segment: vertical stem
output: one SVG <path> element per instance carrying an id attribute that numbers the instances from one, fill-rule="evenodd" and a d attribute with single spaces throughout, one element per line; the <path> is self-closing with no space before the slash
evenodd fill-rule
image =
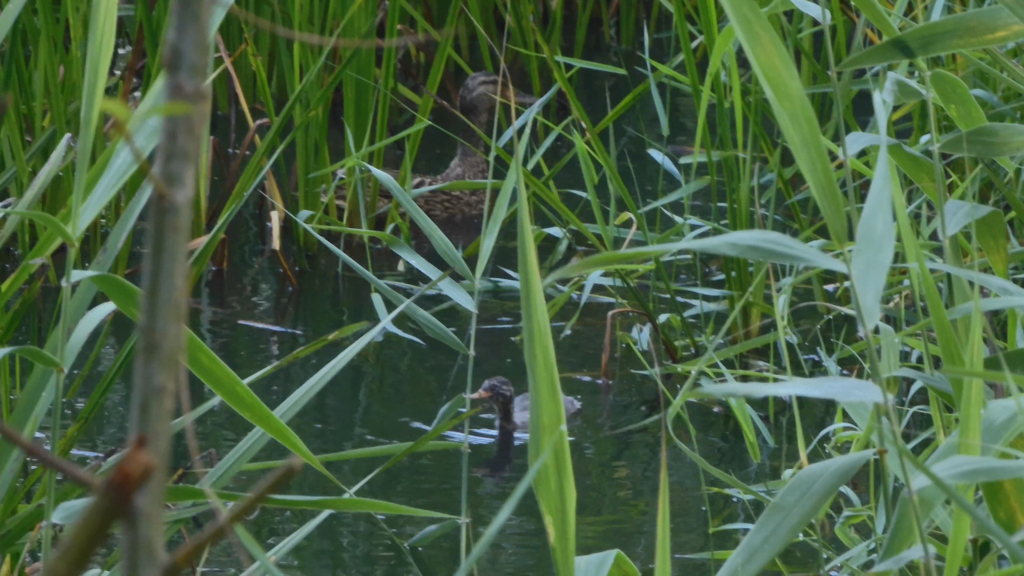
<path id="1" fill-rule="evenodd" d="M 166 556 L 163 521 L 165 486 L 167 481 L 171 434 L 170 425 L 178 386 L 183 384 L 184 328 L 189 281 L 186 246 L 188 241 L 203 133 L 202 127 L 209 101 L 208 90 L 204 85 L 209 55 L 207 0 L 175 0 L 170 6 L 170 21 L 163 51 L 169 104 L 185 106 L 182 113 L 173 112 L 165 120 L 153 176 L 154 187 L 146 240 L 147 250 L 143 268 L 143 288 L 130 423 L 131 441 L 144 440 L 156 465 L 152 477 L 135 496 L 133 508 L 126 521 L 124 573 L 129 576 L 157 574 Z"/>

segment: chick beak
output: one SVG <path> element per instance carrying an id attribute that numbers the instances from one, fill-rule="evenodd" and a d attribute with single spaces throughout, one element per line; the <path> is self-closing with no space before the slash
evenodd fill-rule
<path id="1" fill-rule="evenodd" d="M 480 399 L 486 399 L 491 397 L 491 393 L 483 390 L 480 390 L 468 396 L 471 399 L 477 400 Z"/>

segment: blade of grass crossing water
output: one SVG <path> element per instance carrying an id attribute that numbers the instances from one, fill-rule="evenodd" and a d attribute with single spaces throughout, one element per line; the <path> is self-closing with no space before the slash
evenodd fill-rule
<path id="1" fill-rule="evenodd" d="M 241 379 L 192 332 L 186 328 L 187 348 L 187 365 L 191 371 L 240 415 L 272 437 L 326 476 L 337 482 L 295 433 L 282 421 L 247 387 L 242 383 Z M 111 274 L 80 272 L 72 280 L 89 280 L 115 303 L 120 311 L 133 320 L 138 319 L 141 290 L 122 278 Z"/>
<path id="2" fill-rule="evenodd" d="M 334 512 L 332 511 L 323 511 L 286 537 L 270 550 L 267 552 L 267 556 L 276 559 L 279 563 L 282 558 L 287 556 L 294 548 L 304 540 L 325 520 Z M 242 573 L 242 576 L 260 576 L 265 573 L 263 567 L 258 564 L 255 564 Z"/>
<path id="3" fill-rule="evenodd" d="M 445 518 L 452 518 L 446 514 L 374 499 L 325 496 L 287 495 L 269 495 L 260 501 L 262 506 L 321 511 L 330 510 L 338 512 L 368 512 L 378 514 L 390 514 Z M 168 486 L 167 501 L 171 503 L 206 501 L 209 493 L 203 487 L 180 485 Z M 214 492 L 219 499 L 229 502 L 240 502 L 249 495 L 243 492 L 218 491 Z"/>
<path id="4" fill-rule="evenodd" d="M 28 384 L 23 387 L 12 415 L 6 424 L 26 436 L 32 436 L 38 428 L 47 409 L 53 401 L 56 390 L 56 375 L 51 368 L 39 366 L 34 369 L 30 375 Z M 69 366 L 73 365 L 82 345 L 97 326 L 115 310 L 111 303 L 103 303 L 83 314 L 69 337 L 61 359 L 63 365 Z M 19 449 L 8 443 L 0 443 L 0 493 L 8 495 L 25 455 Z M 56 349 L 57 332 L 51 332 L 46 349 Z M 83 303 L 83 299 L 74 299 L 71 308 L 75 309 L 77 304 L 87 305 L 93 296 L 88 293 L 89 299 Z"/>
<path id="5" fill-rule="evenodd" d="M 556 572 L 563 576 L 572 574 L 575 552 L 576 491 L 566 427 L 566 422 L 555 352 L 541 278 L 538 256 L 533 234 L 529 189 L 524 186 L 521 163 L 514 165 L 519 183 L 518 210 L 518 270 L 520 277 L 524 356 L 529 382 L 530 402 L 530 432 L 529 459 L 532 466 L 539 466 L 533 485 L 544 522 Z M 542 447 L 550 445 L 551 455 L 541 463 Z"/>
<path id="6" fill-rule="evenodd" d="M 350 256 L 317 233 L 308 225 L 296 217 L 286 212 L 292 218 L 309 233 L 333 253 L 349 268 L 353 270 L 367 281 L 385 297 L 397 306 L 407 302 L 405 298 L 357 262 Z M 457 351 L 463 353 L 468 352 L 464 344 L 443 324 L 424 310 L 415 304 L 408 304 L 408 315 L 421 326 L 428 334 Z"/>
<path id="7" fill-rule="evenodd" d="M 874 454 L 870 451 L 860 451 L 813 464 L 799 472 L 786 484 L 760 516 L 752 529 L 744 538 L 718 572 L 718 576 L 737 576 L 758 573 L 793 541 L 801 531 L 837 493 L 838 488 L 847 482 Z"/>
<path id="8" fill-rule="evenodd" d="M 503 504 L 475 545 L 473 549 L 456 572 L 454 576 L 465 576 L 473 571 L 476 564 L 488 549 L 502 528 L 513 513 L 551 452 L 551 445 L 531 465 L 530 469 L 517 484 L 513 491 Z"/>
<path id="9" fill-rule="evenodd" d="M 53 399 L 56 377 L 51 370 L 37 367 L 29 375 L 27 384 L 23 388 L 8 424 L 26 436 L 34 435 L 40 423 L 42 414 Z M 69 324 L 76 324 L 61 361 L 67 366 L 73 365 L 78 353 L 76 346 L 76 334 L 91 334 L 97 324 L 113 311 L 113 303 L 102 304 L 90 310 L 88 306 L 92 301 L 97 291 L 93 285 L 79 287 L 71 299 Z M 97 257 L 90 265 L 90 271 L 106 271 L 111 267 L 122 245 L 126 240 L 142 212 L 152 188 L 143 186 L 125 209 L 120 218 L 111 231 Z M 24 457 L 22 452 L 8 443 L 0 443 L 0 493 L 7 494 Z M 47 338 L 45 350 L 56 352 L 59 333 L 52 331 Z"/>
<path id="10" fill-rule="evenodd" d="M 577 275 L 583 275 L 598 270 L 666 256 L 679 251 L 687 250 L 782 264 L 815 267 L 842 273 L 849 272 L 846 264 L 812 247 L 784 234 L 766 230 L 745 230 L 711 237 L 680 241 L 672 243 L 600 253 L 567 265 L 552 272 L 545 281 L 549 284 L 557 280 Z"/>
<path id="11" fill-rule="evenodd" d="M 411 298 L 398 305 L 384 321 L 380 322 L 325 365 L 298 388 L 274 410 L 274 415 L 284 422 L 288 421 L 305 406 L 365 347 L 384 331 L 387 323 L 392 322 L 407 307 L 413 306 Z M 201 486 L 220 487 L 230 481 L 238 470 L 252 459 L 255 455 L 269 440 L 269 436 L 263 429 L 255 428 L 225 456 L 202 480 Z"/>
<path id="12" fill-rule="evenodd" d="M 406 191 L 387 173 L 364 163 L 365 167 L 386 187 L 405 209 L 410 216 L 423 231 L 428 240 L 442 258 L 466 279 L 472 279 L 473 275 L 464 260 L 449 239 L 416 203 Z"/>

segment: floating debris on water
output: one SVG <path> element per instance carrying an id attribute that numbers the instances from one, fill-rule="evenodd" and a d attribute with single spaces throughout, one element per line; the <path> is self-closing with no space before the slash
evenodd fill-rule
<path id="1" fill-rule="evenodd" d="M 297 330 L 268 324 L 254 321 L 242 320 L 238 320 L 237 323 L 243 325 L 264 329 L 279 332 L 283 332 L 297 334 L 304 334 L 299 330 Z"/>

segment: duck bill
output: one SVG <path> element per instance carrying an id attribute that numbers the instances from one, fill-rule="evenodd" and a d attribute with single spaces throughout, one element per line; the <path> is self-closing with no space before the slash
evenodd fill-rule
<path id="1" fill-rule="evenodd" d="M 521 92 L 511 87 L 506 86 L 503 91 L 503 99 L 517 106 L 523 107 L 527 107 L 537 102 L 540 99 L 532 95 Z"/>
<path id="2" fill-rule="evenodd" d="M 486 399 L 491 397 L 491 393 L 481 390 L 467 396 L 471 399 L 477 400 L 480 399 Z"/>
<path id="3" fill-rule="evenodd" d="M 521 92 L 517 90 L 512 90 L 512 99 L 515 105 L 525 107 L 527 107 L 539 101 L 539 98 L 532 95 Z"/>

